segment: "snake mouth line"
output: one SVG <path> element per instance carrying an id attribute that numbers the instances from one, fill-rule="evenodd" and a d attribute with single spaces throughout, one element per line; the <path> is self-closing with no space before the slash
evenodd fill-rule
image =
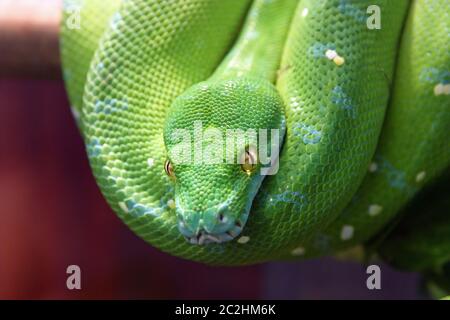
<path id="1" fill-rule="evenodd" d="M 241 222 L 237 221 L 235 224 L 233 229 L 222 233 L 216 234 L 212 234 L 207 232 L 203 230 L 197 233 L 197 235 L 190 237 L 185 237 L 187 241 L 191 244 L 196 245 L 204 245 L 214 243 L 218 244 L 230 241 L 236 238 L 243 230 L 243 226 Z"/>

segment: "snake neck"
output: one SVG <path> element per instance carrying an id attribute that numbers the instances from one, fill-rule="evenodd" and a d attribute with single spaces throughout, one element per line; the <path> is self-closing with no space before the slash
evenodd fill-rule
<path id="1" fill-rule="evenodd" d="M 164 130 L 164 140 L 172 170 L 168 174 L 175 180 L 175 197 L 179 230 L 191 244 L 206 244 L 212 242 L 220 243 L 230 241 L 239 236 L 246 224 L 254 198 L 258 191 L 265 176 L 275 162 L 282 142 L 285 130 L 284 103 L 273 83 L 280 60 L 292 16 L 297 0 L 256 0 L 248 15 L 241 35 L 228 55 L 211 78 L 190 88 L 174 100 L 168 113 Z M 200 137 L 196 143 L 200 147 L 205 146 L 219 156 L 218 162 L 196 161 L 187 163 L 177 158 L 178 140 L 172 134 L 180 129 L 187 130 L 192 137 L 196 136 Z M 238 130 L 248 135 L 242 139 L 232 137 L 231 147 L 226 142 L 230 135 L 230 130 Z M 208 129 L 218 130 L 219 139 L 203 138 Z M 266 141 L 260 142 L 260 132 L 268 132 Z M 277 129 L 282 132 L 272 138 L 271 133 Z M 264 155 L 259 149 L 261 145 L 266 147 Z M 256 162 L 264 157 L 271 162 Z M 225 159 L 224 154 L 231 155 L 232 161 Z M 192 145 L 188 145 L 186 150 L 193 150 Z M 243 143 L 233 143 L 243 139 Z M 201 128 L 195 125 L 201 123 Z"/>
<path id="2" fill-rule="evenodd" d="M 297 0 L 256 0 L 251 7 L 241 33 L 237 41 L 211 78 L 213 81 L 222 78 L 229 78 L 246 76 L 262 78 L 274 83 L 290 24 L 298 2 Z"/>

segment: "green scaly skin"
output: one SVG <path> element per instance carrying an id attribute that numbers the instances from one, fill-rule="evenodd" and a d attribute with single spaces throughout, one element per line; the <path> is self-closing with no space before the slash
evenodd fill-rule
<path id="1" fill-rule="evenodd" d="M 82 29 L 74 32 L 63 27 L 62 52 L 66 81 L 72 104 L 76 107 L 83 91 L 80 126 L 84 136 L 92 169 L 106 200 L 123 221 L 143 239 L 161 250 L 180 257 L 210 264 L 238 265 L 327 254 L 364 242 L 378 232 L 421 187 L 432 182 L 449 164 L 449 141 L 445 134 L 450 123 L 447 94 L 434 95 L 436 85 L 449 83 L 448 4 L 445 0 L 415 1 L 364 0 L 355 2 L 344 0 L 255 0 L 249 12 L 250 0 L 187 0 L 181 1 L 129 0 L 123 3 L 109 23 L 111 12 L 97 10 L 96 1 L 82 1 Z M 171 134 L 181 128 L 193 133 L 195 120 L 201 120 L 205 128 L 286 128 L 278 174 L 262 178 L 255 169 L 249 176 L 238 165 L 189 166 L 177 163 L 170 155 L 176 143 Z M 376 4 L 381 8 L 382 30 L 368 30 L 366 8 Z M 172 162 L 175 179 L 168 178 L 163 169 L 168 157 Z M 90 23 L 102 16 L 103 27 L 97 25 L 94 37 Z M 378 166 L 374 174 L 366 171 L 372 161 Z M 334 61 L 326 56 L 326 52 L 340 56 Z M 89 50 L 74 50 L 88 43 Z M 409 17 L 403 30 L 409 7 Z"/>
<path id="2" fill-rule="evenodd" d="M 164 131 L 166 149 L 169 155 L 179 142 L 179 137 L 172 138 L 173 132 L 185 128 L 191 137 L 195 137 L 195 121 L 201 121 L 203 127 L 219 129 L 223 133 L 230 129 L 248 130 L 279 129 L 280 141 L 284 137 L 285 122 L 283 101 L 271 81 L 275 80 L 276 72 L 293 12 L 297 4 L 296 0 L 267 3 L 263 1 L 256 1 L 249 14 L 249 18 L 234 47 L 214 73 L 210 79 L 193 86 L 175 100 L 167 115 Z M 228 163 L 210 164 L 191 161 L 189 165 L 178 163 L 170 158 L 174 167 L 175 183 L 175 200 L 180 232 L 193 244 L 218 243 L 232 240 L 240 234 L 247 221 L 252 203 L 265 177 L 261 172 L 261 166 L 257 166 L 251 174 L 244 172 L 239 165 L 233 165 Z M 235 164 L 245 151 L 246 144 L 244 140 L 240 150 L 232 150 Z M 211 151 L 220 152 L 219 158 L 222 163 L 223 151 L 214 144 L 209 146 Z M 270 44 L 259 39 L 262 35 L 270 32 L 272 40 Z M 200 144 L 205 150 L 208 146 L 207 131 L 203 133 L 204 144 Z M 258 140 L 253 141 L 248 137 L 247 145 L 256 146 Z M 193 140 L 192 146 L 188 146 L 189 151 L 196 144 Z"/>
<path id="3" fill-rule="evenodd" d="M 434 1 L 413 1 L 401 43 L 390 105 L 388 109 L 377 149 L 363 182 L 349 204 L 333 224 L 305 245 L 311 255 L 319 255 L 347 248 L 367 241 L 375 232 L 380 230 L 388 224 L 405 204 L 422 188 L 440 176 L 450 163 L 450 141 L 448 137 L 450 121 L 449 96 L 444 94 L 436 95 L 434 91 L 437 84 L 450 82 L 450 47 L 448 39 L 450 28 L 450 21 L 449 17 L 450 3 L 444 0 Z M 325 250 L 315 244 L 319 238 L 330 244 Z M 343 237 L 345 229 L 352 230 L 352 237 Z M 450 253 L 450 244 L 446 246 Z"/>
<path id="4" fill-rule="evenodd" d="M 93 56 L 98 47 L 100 38 L 104 33 L 112 16 L 116 13 L 122 0 L 91 0 L 87 1 L 79 0 L 64 0 L 63 4 L 64 8 L 60 38 L 61 58 L 64 69 L 63 77 L 68 86 L 68 94 L 70 99 L 72 111 L 76 120 L 80 119 L 85 82 Z M 69 28 L 77 22 L 80 24 L 78 28 Z M 79 20 L 75 13 L 79 12 Z"/>

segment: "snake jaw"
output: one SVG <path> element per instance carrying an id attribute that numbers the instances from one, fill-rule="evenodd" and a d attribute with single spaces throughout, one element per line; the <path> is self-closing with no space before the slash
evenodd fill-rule
<path id="1" fill-rule="evenodd" d="M 225 201 L 201 210 L 194 210 L 189 207 L 180 195 L 176 196 L 178 223 L 178 228 L 180 232 L 191 245 L 205 245 L 213 243 L 220 244 L 231 241 L 239 237 L 243 230 L 249 217 L 254 198 L 262 183 L 264 176 L 259 175 L 255 175 L 252 180 L 246 193 L 247 195 L 241 204 L 236 206 L 239 195 L 245 193 L 239 188 L 235 188 Z"/>
<path id="2" fill-rule="evenodd" d="M 221 232 L 213 232 L 213 230 L 208 231 L 205 227 L 202 219 L 200 219 L 195 231 L 188 227 L 185 221 L 181 220 L 178 224 L 178 228 L 180 232 L 186 239 L 190 244 L 203 245 L 213 243 L 222 243 L 230 241 L 234 239 L 241 234 L 244 224 L 239 220 L 237 220 L 228 226 Z M 249 215 L 245 214 L 242 216 L 242 220 Z"/>
<path id="3" fill-rule="evenodd" d="M 182 197 L 176 196 L 177 204 L 178 228 L 180 232 L 190 244 L 197 245 L 205 245 L 213 243 L 219 244 L 231 241 L 237 238 L 242 232 L 248 219 L 253 198 L 253 192 L 249 193 L 249 198 L 244 201 L 243 206 L 235 206 L 237 197 L 243 191 L 236 189 L 229 196 L 226 200 L 220 203 L 201 210 L 194 210 L 187 205 Z"/>
<path id="4" fill-rule="evenodd" d="M 191 244 L 198 245 L 204 245 L 214 243 L 220 244 L 226 242 L 230 241 L 234 239 L 241 233 L 243 228 L 241 223 L 238 220 L 235 224 L 233 229 L 222 233 L 216 234 L 209 233 L 204 230 L 199 231 L 196 235 L 190 236 L 185 237 L 187 241 Z"/>

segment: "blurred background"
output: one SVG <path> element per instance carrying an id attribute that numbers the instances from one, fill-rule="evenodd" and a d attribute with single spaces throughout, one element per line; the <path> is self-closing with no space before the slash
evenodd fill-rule
<path id="1" fill-rule="evenodd" d="M 420 277 L 415 274 L 397 272 L 382 264 L 382 290 L 367 290 L 365 268 L 357 263 L 338 261 L 328 258 L 296 263 L 274 263 L 238 268 L 211 267 L 179 259 L 160 252 L 136 237 L 114 214 L 103 199 L 91 173 L 81 138 L 71 114 L 59 69 L 58 38 L 58 19 L 62 0 L 0 0 L 0 299 L 205 299 L 408 299 L 423 298 L 420 294 Z M 69 291 L 66 286 L 66 267 L 77 264 L 81 269 L 81 290 Z"/>

